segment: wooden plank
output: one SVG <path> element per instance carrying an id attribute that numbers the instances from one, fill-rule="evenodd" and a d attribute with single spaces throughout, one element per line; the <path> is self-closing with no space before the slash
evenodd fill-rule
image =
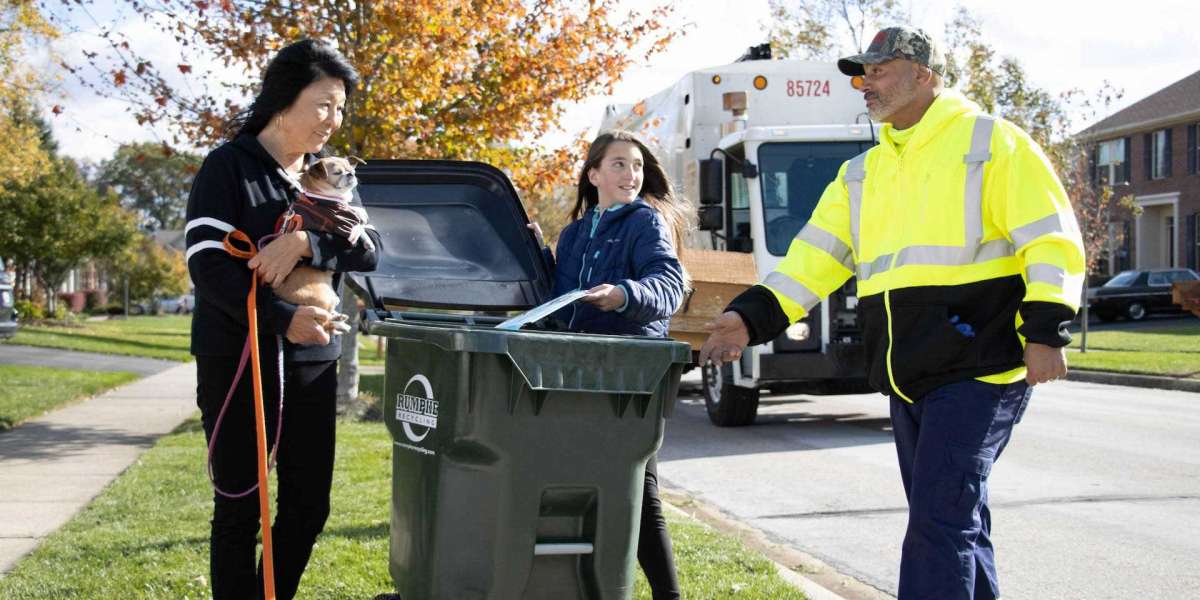
<path id="1" fill-rule="evenodd" d="M 694 351 L 698 351 L 708 335 L 703 325 L 716 319 L 733 299 L 758 281 L 753 256 L 747 253 L 708 250 L 686 249 L 680 253 L 680 259 L 691 277 L 693 290 L 679 311 L 672 316 L 668 336 L 690 344 Z"/>
<path id="2" fill-rule="evenodd" d="M 748 253 L 694 249 L 688 248 L 680 251 L 680 260 L 694 281 L 736 284 L 747 286 L 757 284 L 757 275 L 753 255 Z"/>
<path id="3" fill-rule="evenodd" d="M 1188 310 L 1200 318 L 1200 281 L 1175 281 L 1172 287 L 1172 297 L 1173 303 L 1181 305 L 1184 310 Z"/>

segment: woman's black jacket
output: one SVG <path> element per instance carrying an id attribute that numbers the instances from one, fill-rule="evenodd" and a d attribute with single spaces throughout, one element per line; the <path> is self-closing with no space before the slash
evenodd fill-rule
<path id="1" fill-rule="evenodd" d="M 228 230 L 239 229 L 254 241 L 273 233 L 277 222 L 297 193 L 278 164 L 253 135 L 240 135 L 234 140 L 218 147 L 207 156 L 194 179 L 188 202 L 186 233 L 188 269 L 195 288 L 196 304 L 192 322 L 191 353 L 202 356 L 240 356 L 249 330 L 245 303 L 252 283 L 245 259 L 236 258 L 224 250 L 221 242 Z M 313 256 L 303 262 L 314 267 L 334 272 L 334 287 L 340 292 L 344 272 L 374 270 L 382 247 L 379 234 L 368 226 L 367 233 L 374 245 L 374 251 L 368 250 L 362 237 L 353 247 L 343 238 L 327 233 L 308 232 Z M 268 286 L 259 284 L 257 313 L 262 361 L 274 355 L 274 335 L 285 335 L 297 306 L 276 298 Z M 340 336 L 334 336 L 327 346 L 296 345 L 284 339 L 285 360 L 299 362 L 334 360 L 341 354 Z M 356 194 L 352 203 L 362 206 Z M 343 306 L 342 313 L 356 308 Z"/>

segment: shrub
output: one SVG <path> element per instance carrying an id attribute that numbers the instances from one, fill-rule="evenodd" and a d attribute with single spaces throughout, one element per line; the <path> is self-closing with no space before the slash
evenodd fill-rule
<path id="1" fill-rule="evenodd" d="M 14 309 L 18 312 L 20 321 L 24 323 L 36 321 L 39 321 L 45 318 L 45 312 L 44 305 L 30 300 L 19 300 L 14 303 Z"/>

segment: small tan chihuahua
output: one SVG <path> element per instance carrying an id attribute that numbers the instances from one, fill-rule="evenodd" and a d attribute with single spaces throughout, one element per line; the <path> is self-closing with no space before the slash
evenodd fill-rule
<path id="1" fill-rule="evenodd" d="M 353 245 L 362 237 L 368 249 L 374 250 L 373 242 L 363 234 L 368 219 L 365 210 L 349 205 L 353 189 L 358 184 L 354 172 L 356 164 L 366 164 L 360 158 L 325 157 L 314 161 L 306 167 L 300 178 L 303 193 L 293 205 L 294 212 L 302 218 L 301 229 L 317 232 L 331 232 L 346 238 Z M 332 273 L 308 266 L 297 266 L 273 292 L 281 298 L 294 304 L 317 306 L 335 314 L 335 318 L 325 325 L 327 330 L 336 335 L 350 330 L 345 323 L 349 316 L 335 312 L 340 299 L 332 285 Z"/>

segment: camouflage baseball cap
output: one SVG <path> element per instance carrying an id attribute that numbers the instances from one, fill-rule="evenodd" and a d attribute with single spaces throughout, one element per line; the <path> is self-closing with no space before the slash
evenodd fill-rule
<path id="1" fill-rule="evenodd" d="M 872 40 L 865 53 L 839 59 L 838 64 L 839 70 L 848 76 L 864 75 L 864 65 L 877 64 L 899 58 L 903 58 L 928 67 L 940 75 L 945 76 L 945 57 L 936 43 L 930 35 L 921 29 L 903 26 L 885 28 L 878 32 Z"/>

